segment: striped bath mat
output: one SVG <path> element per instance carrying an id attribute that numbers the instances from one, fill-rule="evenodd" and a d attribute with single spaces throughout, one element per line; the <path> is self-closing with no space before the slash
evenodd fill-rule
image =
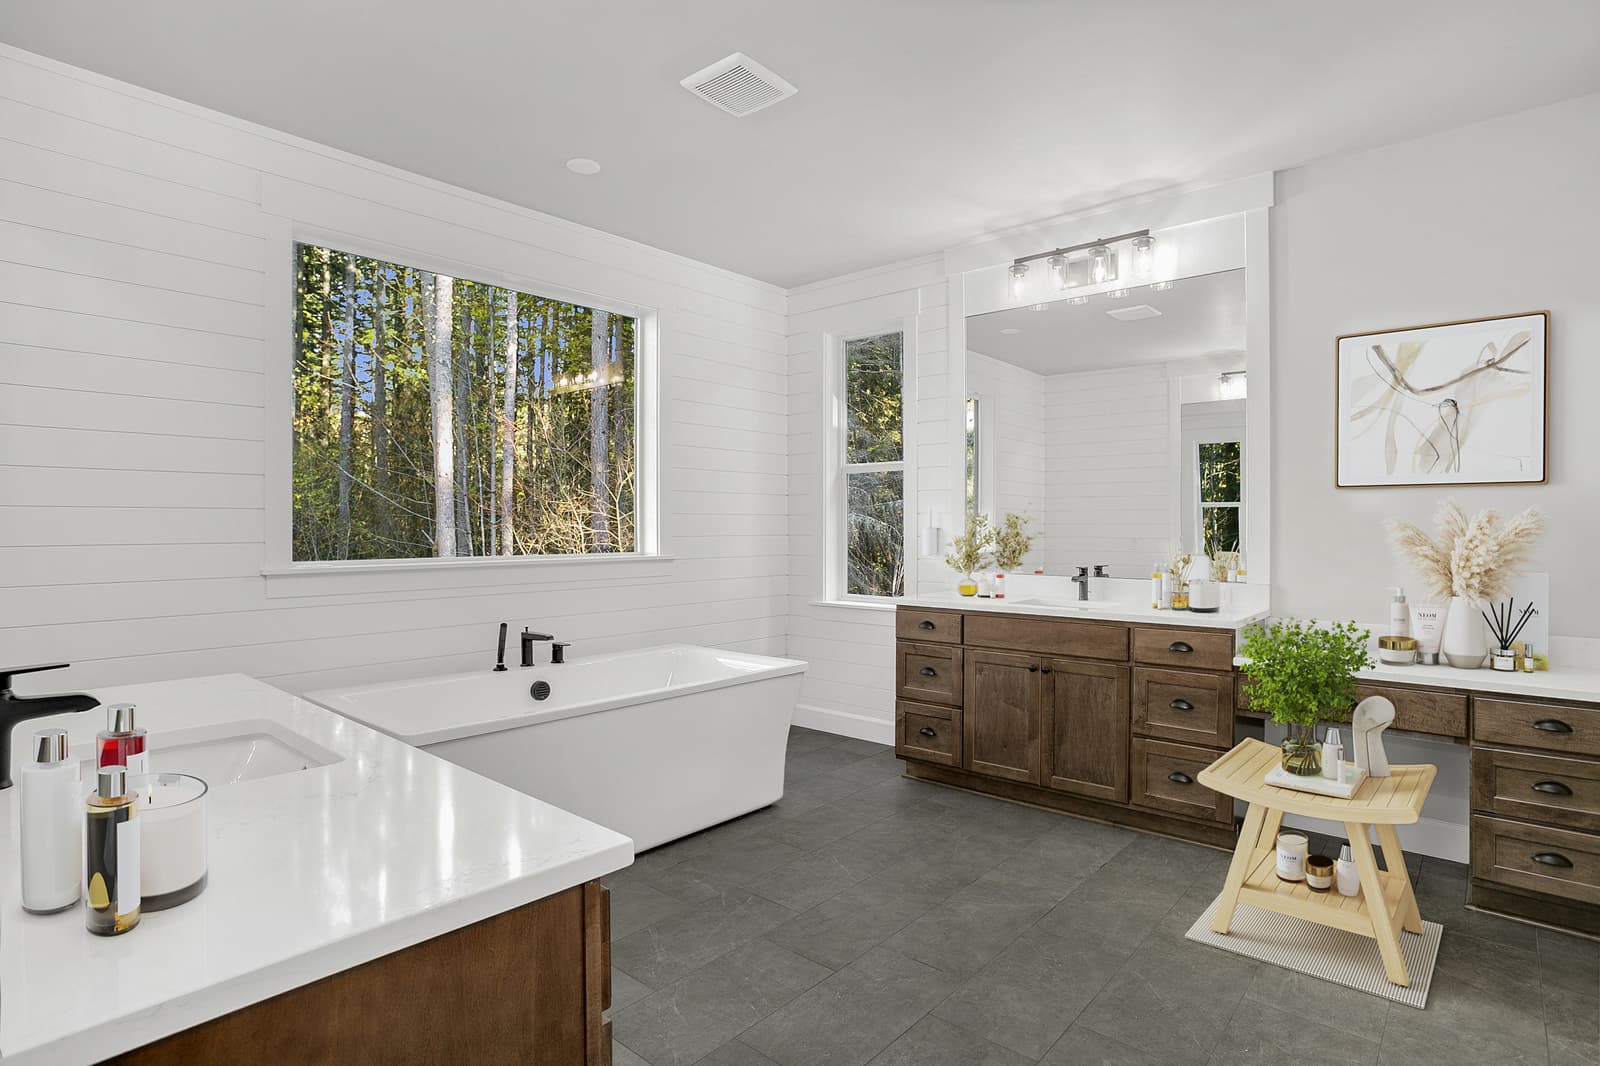
<path id="1" fill-rule="evenodd" d="M 1424 920 L 1422 935 L 1401 932 L 1400 942 L 1411 983 L 1409 987 L 1394 986 L 1386 979 L 1377 944 L 1373 939 L 1240 903 L 1237 909 L 1230 934 L 1216 934 L 1211 927 L 1217 903 L 1215 899 L 1185 935 L 1188 940 L 1272 964 L 1423 1010 L 1438 954 L 1442 925 Z"/>

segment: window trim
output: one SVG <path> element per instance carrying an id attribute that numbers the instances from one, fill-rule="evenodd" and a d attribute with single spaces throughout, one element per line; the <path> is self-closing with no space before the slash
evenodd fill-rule
<path id="1" fill-rule="evenodd" d="M 865 318 L 822 333 L 824 399 L 821 430 L 822 488 L 822 602 L 832 605 L 889 607 L 915 595 L 918 556 L 915 536 L 917 491 L 916 322 L 913 315 Z M 852 464 L 846 462 L 847 413 L 845 347 L 849 340 L 897 332 L 902 336 L 901 365 L 902 459 L 896 462 Z M 901 596 L 873 596 L 847 593 L 846 556 L 847 473 L 866 473 L 876 470 L 902 471 L 902 552 L 904 573 Z"/>
<path id="2" fill-rule="evenodd" d="M 660 516 L 660 311 L 492 267 L 472 265 L 432 251 L 284 217 L 270 220 L 263 235 L 272 252 L 264 280 L 263 371 L 265 380 L 263 505 L 265 528 L 262 576 L 274 581 L 293 579 L 296 594 L 314 593 L 318 583 L 303 580 L 316 574 L 339 582 L 360 575 L 408 575 L 414 580 L 393 583 L 396 588 L 416 587 L 415 575 L 495 569 L 593 566 L 671 560 L 662 539 Z M 292 543 L 294 316 L 295 285 L 294 252 L 296 244 L 312 244 L 401 265 L 481 282 L 635 318 L 638 349 L 635 358 L 635 548 L 633 552 L 365 560 L 294 561 Z"/>

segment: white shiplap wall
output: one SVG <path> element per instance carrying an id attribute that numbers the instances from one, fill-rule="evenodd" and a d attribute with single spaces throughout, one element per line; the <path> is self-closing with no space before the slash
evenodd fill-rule
<path id="1" fill-rule="evenodd" d="M 1147 576 L 1154 561 L 1174 551 L 1175 404 L 1165 366 L 1152 366 L 1047 376 L 1045 380 L 1046 472 L 1045 554 L 1053 571 L 1066 574 L 1070 568 L 1106 564 L 1114 577 Z"/>
<path id="2" fill-rule="evenodd" d="M 677 640 L 781 654 L 786 650 L 790 518 L 786 294 L 774 287 L 0 46 L 0 663 L 69 659 L 74 669 L 29 686 L 55 689 L 240 670 L 292 689 L 483 666 L 500 620 L 536 623 L 575 643 L 574 653 Z M 265 288 L 275 257 L 288 257 L 281 224 L 262 209 L 264 186 L 347 205 L 351 233 L 393 243 L 390 229 L 501 270 L 660 310 L 662 544 L 673 560 L 499 569 L 384 590 L 382 578 L 336 583 L 263 578 L 266 493 L 287 488 L 267 483 L 264 449 L 266 391 L 287 386 L 287 356 L 264 345 Z"/>

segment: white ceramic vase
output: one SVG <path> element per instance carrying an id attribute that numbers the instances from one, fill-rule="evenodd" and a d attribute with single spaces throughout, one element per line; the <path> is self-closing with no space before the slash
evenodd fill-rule
<path id="1" fill-rule="evenodd" d="M 1440 643 L 1440 654 L 1450 666 L 1469 669 L 1481 667 L 1488 653 L 1485 625 L 1477 602 L 1469 597 L 1455 596 L 1450 600 Z"/>

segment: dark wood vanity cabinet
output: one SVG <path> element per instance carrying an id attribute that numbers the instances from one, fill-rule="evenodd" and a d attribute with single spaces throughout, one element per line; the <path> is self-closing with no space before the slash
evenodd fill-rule
<path id="1" fill-rule="evenodd" d="M 1232 631 L 1115 624 L 1004 613 L 898 609 L 896 745 L 912 776 L 995 794 L 1009 799 L 1221 845 L 1230 842 L 1232 806 L 1194 781 L 1194 774 L 1232 744 Z M 1177 761 L 1158 779 L 1146 780 L 1147 771 L 1162 760 Z M 1163 741 L 1153 761 L 1138 733 Z"/>

